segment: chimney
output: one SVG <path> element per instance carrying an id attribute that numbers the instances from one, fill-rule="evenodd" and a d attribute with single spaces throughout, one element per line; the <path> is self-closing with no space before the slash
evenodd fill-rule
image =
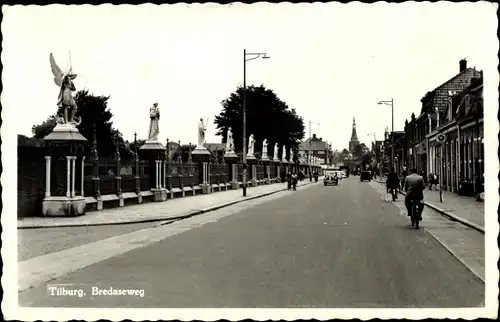
<path id="1" fill-rule="evenodd" d="M 460 60 L 459 64 L 460 68 L 460 73 L 461 73 L 467 69 L 467 62 L 465 58 L 461 60 Z"/>
<path id="2" fill-rule="evenodd" d="M 316 134 L 313 134 L 313 139 L 317 139 L 317 138 Z"/>
<path id="3" fill-rule="evenodd" d="M 322 137 L 320 137 L 319 140 L 322 141 Z"/>

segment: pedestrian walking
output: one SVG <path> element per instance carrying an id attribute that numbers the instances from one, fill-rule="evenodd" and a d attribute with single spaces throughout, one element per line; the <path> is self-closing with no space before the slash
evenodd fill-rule
<path id="1" fill-rule="evenodd" d="M 292 187 L 293 191 L 296 191 L 297 181 L 298 181 L 298 177 L 296 173 L 294 173 L 291 178 L 292 180 Z"/>
<path id="2" fill-rule="evenodd" d="M 394 170 L 388 175 L 386 183 L 387 191 L 388 192 L 390 191 L 393 196 L 393 200 L 398 199 L 398 189 L 400 186 L 399 178 L 398 177 L 395 171 Z"/>
<path id="3" fill-rule="evenodd" d="M 433 184 L 437 190 L 438 181 L 439 183 L 438 178 L 439 177 L 435 174 L 431 174 L 433 173 L 429 174 L 429 190 L 433 190 L 432 189 Z"/>
<path id="4" fill-rule="evenodd" d="M 287 185 L 287 189 L 290 190 L 291 190 L 292 180 L 292 176 L 291 172 L 288 172 L 286 176 Z"/>

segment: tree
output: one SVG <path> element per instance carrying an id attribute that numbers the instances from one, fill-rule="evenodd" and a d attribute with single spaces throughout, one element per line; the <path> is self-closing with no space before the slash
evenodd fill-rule
<path id="1" fill-rule="evenodd" d="M 191 145 L 187 144 L 183 144 L 185 145 L 180 145 L 177 149 L 172 155 L 172 162 L 178 162 L 179 155 L 180 157 L 181 155 L 181 159 L 183 163 L 184 163 L 188 162 L 190 150 L 191 151 L 197 146 L 192 144 Z"/>
<path id="2" fill-rule="evenodd" d="M 298 115 L 294 109 L 289 109 L 287 104 L 279 99 L 273 91 L 262 86 L 251 86 L 247 87 L 246 104 L 246 128 L 247 140 L 252 133 L 256 141 L 255 147 L 255 151 L 261 151 L 263 140 L 267 138 L 269 150 L 277 143 L 280 147 L 279 152 L 281 154 L 281 145 L 287 146 L 287 151 L 292 147 L 296 152 L 300 142 L 304 137 L 304 126 L 303 119 Z M 227 138 L 227 131 L 230 126 L 232 130 L 235 150 L 235 152 L 242 152 L 242 140 L 243 118 L 242 114 L 243 92 L 243 87 L 238 87 L 236 91 L 230 94 L 230 96 L 221 102 L 222 106 L 222 110 L 219 115 L 215 117 L 214 123 L 218 131 L 217 134 L 222 136 L 222 142 L 225 143 Z"/>
<path id="3" fill-rule="evenodd" d="M 358 159 L 360 159 L 364 157 L 370 153 L 370 149 L 363 143 L 356 145 L 353 152 L 353 156 Z"/>
<path id="4" fill-rule="evenodd" d="M 131 153 L 135 153 L 136 146 L 137 144 L 137 150 L 139 150 L 144 144 L 146 140 L 142 139 L 138 139 L 136 142 L 132 141 L 133 142 L 125 141 L 125 146 L 127 146 Z"/>
<path id="5" fill-rule="evenodd" d="M 339 156 L 339 160 L 343 162 L 344 161 L 349 158 L 350 154 L 350 152 L 346 149 L 345 148 L 341 151 L 343 152 L 340 152 Z"/>
<path id="6" fill-rule="evenodd" d="M 127 143 L 126 144 L 120 131 L 113 128 L 111 119 L 113 115 L 107 105 L 110 96 L 97 96 L 89 94 L 88 90 L 79 90 L 75 96 L 75 99 L 78 109 L 76 116 L 81 118 L 81 123 L 77 127 L 79 131 L 88 141 L 88 145 L 91 146 L 94 136 L 94 128 L 96 133 L 97 149 L 100 156 L 113 156 L 116 151 L 116 144 L 118 141 L 119 151 L 122 157 L 128 157 L 134 154 Z M 32 130 L 34 138 L 42 138 L 49 134 L 55 126 L 57 114 L 49 115 L 47 120 L 38 125 L 33 125 Z"/>

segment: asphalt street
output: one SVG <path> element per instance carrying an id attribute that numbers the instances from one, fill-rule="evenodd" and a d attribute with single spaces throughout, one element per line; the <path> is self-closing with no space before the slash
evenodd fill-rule
<path id="1" fill-rule="evenodd" d="M 394 204 L 383 201 L 379 192 L 368 183 L 361 183 L 358 177 L 352 177 L 335 186 L 325 187 L 320 184 L 285 195 L 200 226 L 192 225 L 185 231 L 148 246 L 136 249 L 19 293 L 19 306 L 70 307 L 259 307 L 400 308 L 407 307 L 422 308 L 477 307 L 484 304 L 484 284 L 459 261 L 423 229 L 415 230 Z M 120 296 L 92 295 L 92 289 L 132 289 L 143 290 L 144 294 Z M 56 286 L 83 290 L 83 296 L 53 296 L 47 287 Z"/>
<path id="2" fill-rule="evenodd" d="M 124 234 L 154 226 L 154 223 L 141 223 L 137 224 L 118 225 L 102 226 L 94 226 L 72 227 L 25 229 L 17 229 L 18 238 L 17 242 L 18 246 L 18 260 L 21 261 L 35 257 L 75 247 L 115 236 Z"/>

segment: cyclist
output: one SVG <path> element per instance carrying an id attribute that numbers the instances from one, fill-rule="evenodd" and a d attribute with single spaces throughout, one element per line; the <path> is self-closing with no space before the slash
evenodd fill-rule
<path id="1" fill-rule="evenodd" d="M 423 201 L 424 197 L 423 192 L 425 189 L 425 182 L 423 177 L 417 174 L 417 170 L 412 168 L 411 174 L 407 176 L 404 182 L 404 189 L 407 194 L 405 200 L 405 205 L 408 212 L 408 216 L 411 216 L 412 205 L 412 201 L 418 203 L 419 215 L 418 220 L 422 220 L 421 216 L 423 209 L 424 205 L 422 201 Z"/>

